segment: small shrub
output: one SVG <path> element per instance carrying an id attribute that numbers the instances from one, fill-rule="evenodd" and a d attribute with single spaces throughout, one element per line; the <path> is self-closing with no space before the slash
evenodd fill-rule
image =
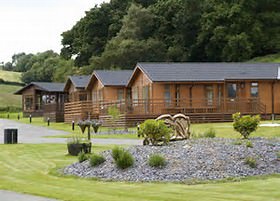
<path id="1" fill-rule="evenodd" d="M 236 145 L 242 145 L 242 141 L 238 139 L 239 140 L 234 141 L 233 144 Z"/>
<path id="2" fill-rule="evenodd" d="M 148 163 L 151 167 L 162 168 L 166 165 L 166 161 L 164 157 L 160 155 L 156 154 L 152 155 L 151 155 L 149 159 Z"/>
<path id="3" fill-rule="evenodd" d="M 99 165 L 105 162 L 105 159 L 102 155 L 94 154 L 90 157 L 90 165 L 94 167 Z"/>
<path id="4" fill-rule="evenodd" d="M 81 151 L 78 155 L 78 160 L 80 163 L 89 159 L 89 154 L 86 154 L 86 153 L 82 151 L 82 153 Z"/>
<path id="5" fill-rule="evenodd" d="M 125 169 L 129 167 L 133 166 L 134 162 L 134 158 L 133 158 L 132 154 L 127 151 L 123 151 L 119 156 L 119 158 L 115 161 L 118 168 L 123 169 Z"/>
<path id="6" fill-rule="evenodd" d="M 259 115 L 253 116 L 252 117 L 248 115 L 244 116 L 242 116 L 242 118 L 240 113 L 236 113 L 232 115 L 234 121 L 233 125 L 234 129 L 235 130 L 241 134 L 244 138 L 244 139 L 248 139 L 249 135 L 253 132 L 257 130 L 260 121 L 260 117 Z"/>
<path id="7" fill-rule="evenodd" d="M 206 138 L 215 138 L 216 136 L 216 131 L 212 128 L 209 129 L 205 131 L 203 136 Z"/>
<path id="8" fill-rule="evenodd" d="M 150 120 L 147 120 L 143 123 L 140 126 L 138 133 L 138 135 L 144 137 L 145 139 L 146 144 L 148 144 L 150 141 L 152 145 L 157 145 L 161 142 L 163 142 L 165 144 L 167 144 L 168 143 L 170 139 L 170 135 L 172 131 L 172 129 L 167 127 L 167 125 L 163 122 L 165 121 L 159 120 L 157 121 L 152 119 L 148 119 Z"/>
<path id="9" fill-rule="evenodd" d="M 257 165 L 256 160 L 256 159 L 252 157 L 249 157 L 245 159 L 245 164 L 249 165 L 251 168 L 256 168 Z"/>
<path id="10" fill-rule="evenodd" d="M 246 147 L 251 148 L 253 148 L 253 145 L 251 141 L 247 141 L 246 143 Z"/>
<path id="11" fill-rule="evenodd" d="M 122 155 L 124 151 L 124 149 L 120 147 L 117 147 L 117 146 L 113 148 L 112 151 L 112 156 L 115 161 L 117 161 L 120 157 L 121 153 Z"/>

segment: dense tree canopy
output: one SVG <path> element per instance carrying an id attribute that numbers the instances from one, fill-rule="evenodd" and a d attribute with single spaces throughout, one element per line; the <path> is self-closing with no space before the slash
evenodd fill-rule
<path id="1" fill-rule="evenodd" d="M 72 74 L 74 69 L 73 67 L 75 63 L 71 60 L 66 60 L 62 58 L 56 53 L 52 51 L 45 51 L 47 52 L 40 53 L 30 56 L 31 55 L 26 55 L 24 54 L 18 61 L 15 65 L 16 69 L 20 68 L 23 60 L 28 64 L 28 69 L 23 71 L 24 72 L 22 76 L 22 81 L 26 83 L 29 83 L 33 81 L 42 81 L 46 82 L 55 81 L 59 81 L 63 82 L 67 76 Z"/>
<path id="2" fill-rule="evenodd" d="M 87 66 L 88 71 L 100 68 L 133 68 L 137 61 L 244 61 L 256 56 L 279 52 L 280 48 L 280 10 L 280 1 L 276 0 L 195 0 L 113 0 L 98 7 L 94 7 L 71 29 L 62 34 L 63 38 L 62 42 L 63 46 L 61 53 L 66 59 L 75 58 L 75 66 Z"/>
<path id="3" fill-rule="evenodd" d="M 186 61 L 245 61 L 255 57 L 280 52 L 280 0 L 275 0 L 110 0 L 112 1 L 94 7 L 69 30 L 62 33 L 62 47 L 60 55 L 51 51 L 34 54 L 19 53 L 14 55 L 11 62 L 5 63 L 3 69 L 23 72 L 22 80 L 27 83 L 31 81 L 64 81 L 69 74 L 90 74 L 95 69 L 109 69 L 113 68 L 124 69 L 132 69 L 137 62 L 150 61 L 158 62 L 173 61 L 181 62 Z"/>

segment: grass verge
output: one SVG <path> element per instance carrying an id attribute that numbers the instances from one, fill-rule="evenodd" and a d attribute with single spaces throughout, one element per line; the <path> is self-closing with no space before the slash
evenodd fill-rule
<path id="1" fill-rule="evenodd" d="M 76 161 L 77 157 L 66 156 L 66 145 L 52 144 L 28 145 L 20 144 L 18 145 L 0 145 L 0 189 L 10 190 L 20 192 L 70 201 L 86 201 L 90 200 L 111 201 L 121 200 L 125 201 L 164 200 L 162 201 L 172 200 L 179 201 L 183 200 L 202 201 L 215 201 L 232 200 L 239 201 L 244 200 L 248 201 L 277 200 L 280 196 L 280 192 L 278 188 L 280 185 L 280 180 L 279 176 L 269 176 L 262 178 L 251 178 L 247 180 L 241 180 L 237 182 L 200 184 L 192 185 L 169 183 L 138 183 L 116 182 L 105 182 L 92 179 L 83 179 L 70 176 L 64 177 L 60 176 L 54 170 Z M 96 153 L 100 151 L 112 148 L 111 146 L 94 146 L 92 150 Z"/>

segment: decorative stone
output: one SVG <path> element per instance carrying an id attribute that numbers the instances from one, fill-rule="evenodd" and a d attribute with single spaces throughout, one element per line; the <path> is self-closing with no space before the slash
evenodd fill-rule
<path id="1" fill-rule="evenodd" d="M 175 141 L 166 146 L 133 146 L 127 149 L 135 157 L 135 162 L 134 166 L 125 170 L 118 170 L 111 155 L 111 149 L 100 153 L 107 159 L 104 163 L 94 168 L 90 166 L 89 161 L 81 163 L 75 163 L 63 169 L 64 174 L 90 178 L 98 178 L 106 180 L 131 181 L 137 182 L 150 181 L 163 181 L 180 182 L 188 180 L 216 180 L 233 177 L 239 177 L 280 173 L 280 162 L 277 157 L 277 154 L 280 150 L 280 139 L 276 138 L 271 140 L 262 138 L 252 138 L 253 148 L 248 148 L 245 141 L 240 145 L 234 145 L 235 139 L 214 138 L 214 139 L 203 138 L 201 139 L 193 139 L 186 141 Z M 163 169 L 152 168 L 148 164 L 149 156 L 153 154 L 159 154 L 165 157 L 167 164 Z M 245 164 L 246 157 L 252 157 L 256 159 L 257 163 L 257 168 L 252 168 Z"/>

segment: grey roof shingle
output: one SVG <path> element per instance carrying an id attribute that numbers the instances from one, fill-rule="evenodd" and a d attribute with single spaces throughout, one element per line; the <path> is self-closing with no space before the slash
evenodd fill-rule
<path id="1" fill-rule="evenodd" d="M 69 78 L 72 82 L 75 87 L 78 88 L 85 88 L 87 85 L 91 76 L 70 76 Z"/>
<path id="2" fill-rule="evenodd" d="M 121 70 L 117 71 L 109 70 L 97 70 L 93 72 L 100 81 L 101 81 L 104 86 L 125 86 L 127 85 L 131 75 L 132 75 L 133 71 L 131 70 Z"/>
<path id="3" fill-rule="evenodd" d="M 152 81 L 159 82 L 169 82 L 192 81 L 221 81 L 229 79 L 277 79 L 278 75 L 278 67 L 280 67 L 280 64 L 276 63 L 212 63 L 194 63 L 188 62 L 190 63 L 138 63 L 137 66 L 141 68 L 147 75 Z"/>
<path id="4" fill-rule="evenodd" d="M 44 82 L 31 82 L 31 83 L 25 86 L 16 92 L 14 93 L 16 94 L 20 94 L 26 89 L 33 85 L 34 85 L 40 89 L 40 90 L 48 92 L 63 92 L 64 88 L 64 83 L 60 83 Z"/>

